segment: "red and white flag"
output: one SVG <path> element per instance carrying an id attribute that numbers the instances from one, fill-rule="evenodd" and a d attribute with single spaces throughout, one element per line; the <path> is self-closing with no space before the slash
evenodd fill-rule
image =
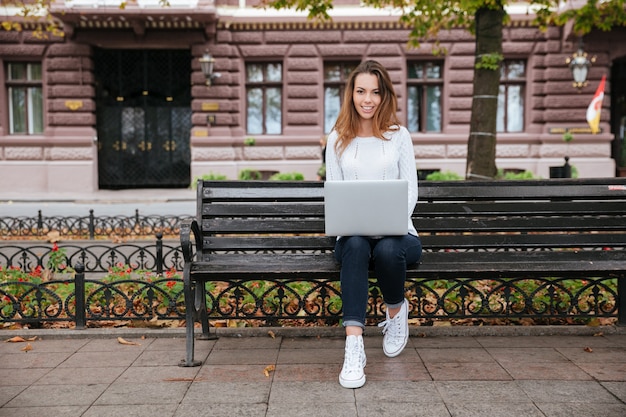
<path id="1" fill-rule="evenodd" d="M 606 76 L 603 75 L 599 85 L 591 102 L 588 107 L 586 115 L 586 119 L 590 127 L 593 134 L 598 133 L 600 130 L 599 125 L 600 123 L 602 104 L 604 96 L 604 92 Z"/>

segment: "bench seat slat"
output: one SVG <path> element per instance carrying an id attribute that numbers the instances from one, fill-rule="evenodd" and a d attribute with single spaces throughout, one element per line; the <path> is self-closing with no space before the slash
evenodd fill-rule
<path id="1" fill-rule="evenodd" d="M 488 272 L 496 274 L 501 277 L 511 277 L 527 274 L 546 276 L 569 274 L 579 275 L 600 273 L 604 275 L 611 272 L 618 276 L 625 276 L 626 251 L 602 251 L 601 253 L 589 251 L 565 251 L 561 252 L 449 252 L 425 253 L 420 264 L 412 266 L 407 273 L 411 276 L 453 275 L 468 276 Z M 219 280 L 219 277 L 228 278 L 251 278 L 260 279 L 285 276 L 297 278 L 313 277 L 319 275 L 336 277 L 339 272 L 333 253 L 315 255 L 251 254 L 236 254 L 212 255 L 209 260 L 195 262 L 191 269 L 191 276 L 198 280 Z"/>

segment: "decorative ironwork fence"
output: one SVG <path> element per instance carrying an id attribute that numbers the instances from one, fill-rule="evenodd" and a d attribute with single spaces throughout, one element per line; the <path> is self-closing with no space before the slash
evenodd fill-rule
<path id="1" fill-rule="evenodd" d="M 179 243 L 167 244 L 158 232 L 155 242 L 113 243 L 74 242 L 58 246 L 24 241 L 0 246 L 0 265 L 6 274 L 0 274 L 0 322 L 39 323 L 72 322 L 79 328 L 87 326 L 88 322 L 101 322 L 143 320 L 185 320 L 185 307 L 181 272 L 184 265 Z M 616 278 L 599 277 L 503 278 L 497 277 L 487 279 L 473 279 L 461 277 L 450 279 L 408 279 L 406 286 L 407 297 L 411 304 L 410 317 L 427 321 L 439 319 L 531 319 L 547 323 L 559 323 L 565 320 L 587 320 L 591 318 L 609 318 L 626 325 L 626 297 L 618 295 L 623 286 Z M 233 279 L 225 281 L 207 283 L 207 310 L 211 320 L 239 319 L 256 321 L 257 325 L 275 325 L 291 320 L 332 324 L 338 323 L 341 316 L 341 297 L 339 283 L 335 280 L 304 279 L 284 280 Z M 54 253 L 62 250 L 66 267 L 46 279 L 22 279 L 5 272 L 41 270 L 46 267 Z M 371 321 L 384 318 L 382 295 L 372 280 L 367 315 Z"/>
<path id="2" fill-rule="evenodd" d="M 166 236 L 179 236 L 179 223 L 191 216 L 174 216 L 140 215 L 139 210 L 135 210 L 135 216 L 94 216 L 94 210 L 89 210 L 89 216 L 43 216 L 40 209 L 37 217 L 0 217 L 0 238 L 10 239 L 18 237 L 41 238 L 45 237 L 49 232 L 56 231 L 66 238 L 94 239 L 98 237 L 109 237 L 113 235 L 121 238 L 130 237 L 148 237 L 160 233 Z"/>
<path id="3" fill-rule="evenodd" d="M 7 244 L 0 244 L 0 266 L 7 268 L 18 268 L 24 271 L 29 271 L 37 267 L 45 267 L 49 264 L 50 258 L 55 251 L 60 250 L 66 258 L 64 265 L 69 266 L 79 264 L 83 265 L 85 272 L 94 273 L 107 273 L 111 267 L 126 265 L 135 270 L 148 270 L 160 274 L 169 269 L 182 270 L 184 262 L 179 243 L 164 243 L 162 234 L 157 232 L 156 241 L 141 240 L 130 243 L 115 243 L 103 241 L 94 245 L 93 241 L 65 243 L 59 245 L 38 243 L 34 245 L 32 241 L 14 242 Z"/>
<path id="4" fill-rule="evenodd" d="M 617 291 L 617 279 L 593 278 L 582 280 L 554 279 L 529 278 L 455 279 L 440 281 L 425 279 L 412 279 L 407 282 L 407 295 L 411 304 L 410 317 L 424 320 L 447 319 L 519 319 L 528 318 L 551 324 L 561 323 L 565 319 L 618 318 L 619 297 Z M 84 267 L 78 264 L 74 279 L 48 281 L 40 283 L 10 281 L 0 282 L 0 321 L 23 323 L 65 321 L 74 322 L 78 328 L 85 327 L 89 321 L 150 320 L 185 320 L 185 309 L 181 276 L 156 275 L 142 278 L 124 278 L 111 281 L 85 278 Z M 210 282 L 207 304 L 208 314 L 211 320 L 233 319 L 254 320 L 260 325 L 275 325 L 287 320 L 333 324 L 339 322 L 341 309 L 339 284 L 332 280 L 232 280 L 226 282 Z M 380 292 L 372 281 L 367 318 L 379 320 L 384 317 Z M 619 324 L 626 324 L 621 316 Z"/>

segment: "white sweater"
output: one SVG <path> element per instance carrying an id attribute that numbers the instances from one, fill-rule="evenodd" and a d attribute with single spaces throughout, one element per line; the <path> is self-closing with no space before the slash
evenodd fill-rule
<path id="1" fill-rule="evenodd" d="M 418 186 L 416 166 L 413 146 L 410 134 L 405 127 L 401 127 L 396 131 L 389 131 L 384 136 L 390 140 L 384 140 L 374 137 L 356 137 L 345 150 L 339 159 L 335 152 L 335 145 L 337 138 L 337 132 L 333 131 L 328 135 L 326 153 L 326 177 L 327 181 L 350 180 L 379 180 L 406 179 L 408 183 L 409 196 L 407 209 L 409 233 L 417 236 L 417 232 L 412 222 L 411 217 L 418 199 Z"/>

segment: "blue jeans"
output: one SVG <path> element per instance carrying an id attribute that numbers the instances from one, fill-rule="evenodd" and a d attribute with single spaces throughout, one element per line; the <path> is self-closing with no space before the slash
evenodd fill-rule
<path id="1" fill-rule="evenodd" d="M 374 238 L 358 236 L 344 236 L 338 239 L 335 246 L 335 258 L 341 265 L 340 275 L 342 296 L 343 314 L 343 325 L 365 327 L 365 321 L 369 292 L 369 284 L 368 280 L 370 265 L 373 267 L 384 301 L 388 308 L 400 307 L 404 301 L 406 273 L 407 266 L 419 262 L 422 252 L 422 246 L 419 237 L 408 234 L 404 236 L 391 236 L 379 238 Z"/>

